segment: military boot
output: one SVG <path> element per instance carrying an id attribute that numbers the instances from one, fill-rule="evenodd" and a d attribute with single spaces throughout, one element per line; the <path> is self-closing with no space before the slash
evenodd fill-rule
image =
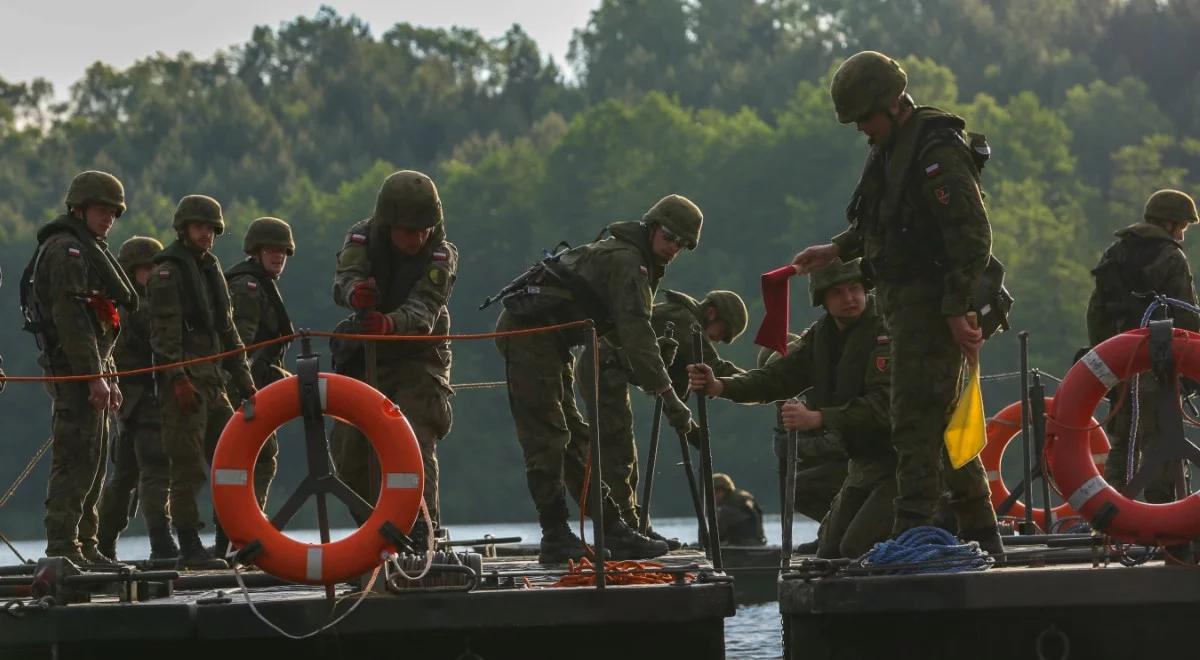
<path id="1" fill-rule="evenodd" d="M 568 524 L 564 522 L 544 529 L 539 546 L 538 562 L 544 564 L 558 564 L 565 563 L 569 560 L 578 561 L 588 555 L 588 550 L 579 537 L 575 535 Z"/>
<path id="2" fill-rule="evenodd" d="M 655 531 L 652 527 L 648 527 L 645 536 L 656 541 L 661 541 L 667 544 L 669 552 L 680 549 L 682 545 L 678 538 L 667 538 Z"/>
<path id="3" fill-rule="evenodd" d="M 228 538 L 221 525 L 217 522 L 215 532 L 214 545 L 207 549 L 212 558 L 224 558 L 228 553 L 230 544 Z"/>
<path id="4" fill-rule="evenodd" d="M 101 554 L 114 560 L 116 560 L 117 556 L 115 549 L 115 538 L 105 538 L 101 537 L 98 541 L 95 549 Z"/>
<path id="5" fill-rule="evenodd" d="M 819 539 L 814 539 L 814 540 L 796 545 L 793 550 L 793 554 L 804 555 L 814 555 L 817 553 L 819 545 Z"/>
<path id="6" fill-rule="evenodd" d="M 148 530 L 151 550 L 149 559 L 154 560 L 178 559 L 179 555 L 179 549 L 168 527 L 164 525 L 160 527 L 153 527 Z"/>
<path id="7" fill-rule="evenodd" d="M 74 546 L 48 546 L 46 552 L 46 557 L 61 557 L 69 561 L 78 567 L 91 564 L 83 555 L 79 548 Z"/>
<path id="8" fill-rule="evenodd" d="M 647 559 L 665 555 L 669 550 L 667 541 L 653 539 L 639 533 L 622 521 L 618 520 L 608 526 L 605 532 L 606 546 L 615 560 L 630 559 Z"/>
<path id="9" fill-rule="evenodd" d="M 84 544 L 81 548 L 81 553 L 88 566 L 110 568 L 125 566 L 113 558 L 102 552 L 95 546 Z"/>
<path id="10" fill-rule="evenodd" d="M 179 567 L 202 567 L 213 563 L 213 557 L 201 542 L 198 530 L 186 530 L 176 528 L 179 541 L 180 552 L 179 557 Z"/>
<path id="11" fill-rule="evenodd" d="M 977 529 L 961 533 L 959 538 L 964 542 L 974 541 L 978 543 L 981 549 L 993 556 L 999 556 L 1005 554 L 1004 545 L 997 526 L 993 525 L 991 526 Z"/>

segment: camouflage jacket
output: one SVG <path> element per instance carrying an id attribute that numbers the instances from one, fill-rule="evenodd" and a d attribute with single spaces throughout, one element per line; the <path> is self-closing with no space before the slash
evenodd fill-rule
<path id="1" fill-rule="evenodd" d="M 257 260 L 247 259 L 227 270 L 225 275 L 229 288 L 234 320 L 239 336 L 249 345 L 292 334 L 294 330 L 274 277 L 268 274 Z M 290 375 L 285 366 L 285 359 L 289 343 L 279 343 L 255 350 L 249 354 L 250 367 L 256 386 L 260 388 Z"/>
<path id="2" fill-rule="evenodd" d="M 667 289 L 665 293 L 666 301 L 654 305 L 652 309 L 651 324 L 658 336 L 664 336 L 667 322 L 674 323 L 674 337 L 679 344 L 678 352 L 674 361 L 668 368 L 668 372 L 677 394 L 681 397 L 686 397 L 688 390 L 687 365 L 702 362 L 710 366 L 718 377 L 731 376 L 744 371 L 730 361 L 721 358 L 715 346 L 705 332 L 701 332 L 702 355 L 696 355 L 693 350 L 691 326 L 698 323 L 702 329 L 707 324 L 702 307 L 698 301 L 685 294 Z"/>
<path id="3" fill-rule="evenodd" d="M 150 340 L 150 319 L 151 313 L 148 304 L 143 304 L 134 312 L 123 315 L 121 320 L 122 328 L 113 353 L 117 371 L 128 371 L 151 367 L 154 363 Z M 146 409 L 155 414 L 159 413 L 155 397 L 153 374 L 120 378 L 120 385 L 124 398 L 120 413 L 121 419 L 126 419 L 149 399 Z M 134 281 L 133 285 L 142 299 L 146 299 L 146 288 Z"/>
<path id="4" fill-rule="evenodd" d="M 764 533 L 761 509 L 749 492 L 740 489 L 726 496 L 717 506 L 718 531 L 722 545 L 763 545 L 766 541 Z"/>

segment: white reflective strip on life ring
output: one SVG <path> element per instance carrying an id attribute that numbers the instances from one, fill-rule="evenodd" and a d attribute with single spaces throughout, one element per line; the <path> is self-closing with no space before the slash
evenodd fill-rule
<path id="1" fill-rule="evenodd" d="M 391 489 L 414 489 L 418 487 L 420 480 L 418 473 L 402 472 L 399 473 L 387 473 L 385 483 L 385 487 Z"/>
<path id="2" fill-rule="evenodd" d="M 325 378 L 318 379 L 318 384 L 320 407 L 323 412 L 327 410 L 328 394 L 328 380 Z"/>
<path id="3" fill-rule="evenodd" d="M 1102 453 L 1092 454 L 1092 459 L 1095 464 L 1099 466 L 1103 466 L 1106 462 L 1108 454 L 1109 453 Z"/>
<path id="4" fill-rule="evenodd" d="M 241 469 L 222 469 L 220 468 L 215 470 L 214 479 L 214 485 L 223 486 L 245 486 L 248 482 L 248 474 L 247 470 Z"/>
<path id="5" fill-rule="evenodd" d="M 1093 350 L 1087 353 L 1081 360 L 1089 369 L 1093 374 L 1106 388 L 1110 389 L 1121 381 L 1098 354 Z"/>
<path id="6" fill-rule="evenodd" d="M 307 547 L 306 564 L 306 577 L 310 580 L 319 581 L 322 579 L 323 551 L 321 547 Z"/>
<path id="7" fill-rule="evenodd" d="M 1103 490 L 1107 485 L 1104 479 L 1100 475 L 1096 475 L 1082 484 L 1076 491 L 1069 496 L 1068 501 L 1072 508 L 1078 511 L 1082 511 L 1084 505 L 1095 495 Z"/>
<path id="8" fill-rule="evenodd" d="M 990 470 L 986 472 L 986 476 L 989 482 L 997 480 L 1001 478 L 1001 474 L 999 470 Z"/>

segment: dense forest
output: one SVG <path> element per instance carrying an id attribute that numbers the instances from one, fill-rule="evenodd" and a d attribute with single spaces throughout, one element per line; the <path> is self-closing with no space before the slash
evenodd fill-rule
<path id="1" fill-rule="evenodd" d="M 216 247 L 226 266 L 240 258 L 240 233 L 254 217 L 271 214 L 292 222 L 300 246 L 280 284 L 297 325 L 328 330 L 343 314 L 329 299 L 334 255 L 348 226 L 369 214 L 379 183 L 394 169 L 413 168 L 431 173 L 442 192 L 448 234 L 462 253 L 452 310 L 456 332 L 489 330 L 496 313 L 475 311 L 477 304 L 556 242 L 585 243 L 609 221 L 633 218 L 668 191 L 691 196 L 707 215 L 701 245 L 672 264 L 663 286 L 700 294 L 717 287 L 742 291 L 751 309 L 752 331 L 726 351 L 739 364 L 753 363 L 752 330 L 762 313 L 757 277 L 803 247 L 839 232 L 865 150 L 862 136 L 836 122 L 827 91 L 831 71 L 844 56 L 868 47 L 903 58 L 917 103 L 951 108 L 989 138 L 994 156 L 983 173 L 997 256 L 1008 265 L 1016 327 L 1031 332 L 1032 364 L 1059 376 L 1085 338 L 1083 311 L 1091 284 L 1089 271 L 1114 230 L 1137 220 L 1148 193 L 1165 186 L 1194 190 L 1200 173 L 1200 3 L 1195 0 L 604 0 L 574 35 L 567 63 L 551 62 L 519 25 L 494 40 L 467 29 L 430 29 L 405 23 L 371 27 L 330 7 L 274 28 L 258 26 L 244 43 L 207 59 L 154 54 L 122 71 L 98 62 L 63 95 L 44 81 L 0 81 L 0 262 L 9 280 L 0 292 L 0 348 L 9 374 L 36 374 L 34 340 L 20 330 L 15 280 L 33 248 L 33 232 L 59 211 L 70 176 L 87 167 L 113 171 L 126 183 L 130 208 L 114 230 L 113 245 L 136 232 L 168 239 L 174 203 L 185 193 L 210 193 L 224 204 L 230 229 Z M 443 506 L 446 522 L 533 519 L 503 389 L 469 389 L 456 396 L 454 430 L 443 443 Z M 716 465 L 762 495 L 764 508 L 775 510 L 769 409 L 713 404 Z M 10 385 L 0 397 L 4 429 L 0 481 L 5 486 L 49 433 L 48 399 L 37 385 Z M 37 536 L 46 467 L 46 460 L 0 514 L 1 530 Z M 454 381 L 498 381 L 504 369 L 491 341 L 456 343 Z M 687 511 L 673 443 L 667 445 L 659 502 L 663 514 Z M 985 347 L 985 372 L 1012 372 L 1018 359 L 1014 332 Z M 1000 381 L 986 391 L 989 410 L 1005 405 L 1018 395 L 1014 381 Z M 796 283 L 793 326 L 816 318 Z M 647 397 L 635 395 L 643 453 L 649 423 Z M 294 484 L 301 458 L 285 444 L 285 484 Z"/>

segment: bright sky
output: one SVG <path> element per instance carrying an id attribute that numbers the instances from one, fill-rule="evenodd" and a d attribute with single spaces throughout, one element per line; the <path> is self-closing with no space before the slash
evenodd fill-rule
<path id="1" fill-rule="evenodd" d="M 600 0 L 325 0 L 117 0 L 0 0 L 0 77 L 10 82 L 26 81 L 39 76 L 50 80 L 61 98 L 91 63 L 99 60 L 121 68 L 157 51 L 172 54 L 187 50 L 204 59 L 217 50 L 246 41 L 255 25 L 277 26 L 300 15 L 312 17 L 323 3 L 333 6 L 342 16 L 353 14 L 365 20 L 376 37 L 396 23 L 405 21 L 428 27 L 464 26 L 477 29 L 488 39 L 502 35 L 512 23 L 519 23 L 537 41 L 544 52 L 563 64 L 573 29 L 583 26 Z"/>

